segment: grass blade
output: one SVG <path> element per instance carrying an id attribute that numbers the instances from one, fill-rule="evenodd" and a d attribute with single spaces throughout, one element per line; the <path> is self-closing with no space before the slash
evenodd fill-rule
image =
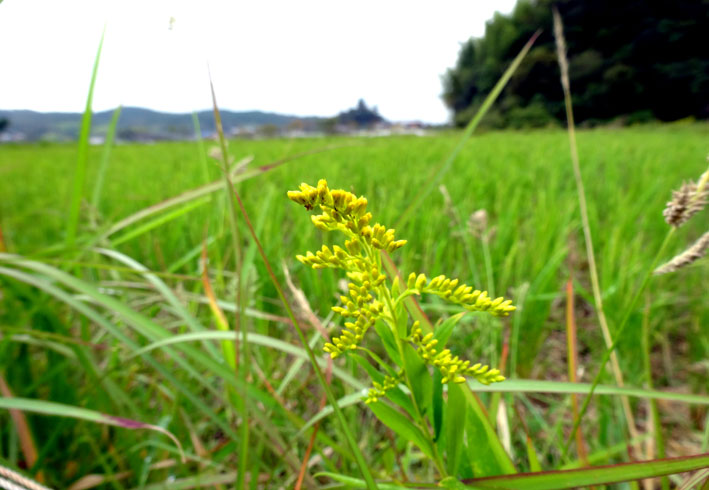
<path id="1" fill-rule="evenodd" d="M 26 418 L 21 410 L 17 409 L 10 409 L 10 415 L 13 422 L 20 441 L 20 447 L 28 468 L 34 467 L 37 461 L 38 455 L 33 436 Z M 0 395 L 5 399 L 13 399 L 15 398 L 10 388 L 7 384 L 2 374 L 0 374 Z M 44 481 L 41 472 L 35 476 L 38 481 Z"/>
<path id="2" fill-rule="evenodd" d="M 146 222 L 135 228 L 130 230 L 118 237 L 111 240 L 111 245 L 115 247 L 131 240 L 180 217 L 205 204 L 211 201 L 209 197 L 203 197 L 189 201 L 184 205 L 176 209 L 169 213 L 166 213 Z"/>
<path id="3" fill-rule="evenodd" d="M 645 379 L 645 386 L 649 389 L 654 389 L 650 356 L 649 324 L 650 312 L 650 305 L 647 299 L 642 322 L 642 336 L 641 341 L 643 357 L 643 364 Z M 666 456 L 665 451 L 665 447 L 659 410 L 655 399 L 648 400 L 650 409 L 648 414 L 649 422 L 649 432 L 653 437 L 654 448 L 657 451 L 656 456 L 663 459 Z M 661 486 L 662 490 L 670 490 L 669 481 L 666 477 L 661 479 Z M 655 456 L 652 445 L 648 445 L 646 456 L 653 457 Z"/>
<path id="4" fill-rule="evenodd" d="M 157 349 L 185 342 L 194 342 L 208 340 L 217 340 L 221 341 L 234 339 L 234 332 L 228 331 L 221 331 L 205 330 L 207 331 L 194 332 L 171 336 L 167 338 L 152 343 L 133 352 L 130 357 L 137 357 Z M 309 359 L 305 350 L 289 343 L 269 336 L 249 332 L 241 335 L 246 335 L 249 343 L 277 350 L 301 359 Z M 356 389 L 361 390 L 365 389 L 365 385 L 348 374 L 345 370 L 333 366 L 333 374 L 344 382 Z M 324 367 L 327 366 L 327 359 L 318 359 L 318 364 Z"/>
<path id="5" fill-rule="evenodd" d="M 147 217 L 161 212 L 171 208 L 213 193 L 221 190 L 225 186 L 222 178 L 208 184 L 186 191 L 178 195 L 143 209 L 126 217 L 114 224 L 101 238 L 108 237 L 129 226 L 138 222 Z M 254 169 L 248 169 L 240 173 L 235 172 L 253 160 L 253 156 L 247 156 L 234 164 L 230 173 L 230 177 L 233 183 L 241 182 L 259 176 L 284 164 L 303 157 L 347 147 L 358 146 L 354 144 L 342 144 L 338 145 L 327 145 L 316 149 L 295 154 L 260 166 Z"/>
<path id="6" fill-rule="evenodd" d="M 235 259 L 236 273 L 238 280 L 235 302 L 237 309 L 233 351 L 235 356 L 233 369 L 244 385 L 250 377 L 251 364 L 248 341 L 245 334 L 242 341 L 241 336 L 246 333 L 246 327 L 244 314 L 245 296 L 244 282 L 246 277 L 237 223 L 237 213 L 235 200 L 236 190 L 230 176 L 228 166 L 229 159 L 226 142 L 213 84 L 210 73 L 210 86 L 215 124 L 217 130 L 221 152 L 222 171 L 229 212 L 230 235 L 232 239 L 232 246 Z M 249 399 L 248 390 L 244 390 L 235 399 L 242 416 L 240 428 L 240 446 L 236 488 L 240 490 L 246 488 L 245 477 L 248 466 L 249 442 Z M 243 350 L 244 358 L 240 363 L 240 354 Z"/>
<path id="7" fill-rule="evenodd" d="M 277 291 L 279 298 L 283 304 L 296 330 L 300 340 L 307 353 L 318 380 L 325 391 L 329 402 L 333 407 L 348 444 L 355 457 L 357 464 L 361 471 L 369 489 L 377 489 L 377 485 L 373 478 L 365 459 L 351 432 L 347 422 L 337 405 L 337 401 L 331 388 L 324 376 L 310 347 L 297 319 L 284 294 L 283 289 L 278 281 L 269 261 L 258 238 L 238 192 L 233 188 L 233 192 L 253 240 L 256 245 L 273 284 Z M 219 131 L 223 151 L 224 161 L 227 161 L 224 140 L 223 131 Z M 218 118 L 218 112 L 215 95 L 212 88 L 212 93 L 215 114 Z M 221 125 L 218 119 L 218 127 Z"/>
<path id="8" fill-rule="evenodd" d="M 416 193 L 414 198 L 396 222 L 395 228 L 399 228 L 406 222 L 413 211 L 422 203 L 424 198 L 436 187 L 450 168 L 463 147 L 477 127 L 479 123 L 488 111 L 533 45 L 541 31 L 537 31 L 529 40 L 498 81 L 473 118 L 466 127 L 458 143 L 451 153 L 437 166 L 432 171 L 430 177 L 426 182 L 426 185 Z"/>
<path id="9" fill-rule="evenodd" d="M 478 488 L 500 488 L 526 490 L 553 490 L 625 482 L 646 478 L 675 474 L 709 467 L 709 454 L 693 456 L 602 466 L 570 470 L 531 473 L 467 480 L 463 482 Z"/>
<path id="10" fill-rule="evenodd" d="M 540 393 L 577 394 L 590 394 L 593 387 L 593 393 L 599 395 L 626 396 L 649 399 L 659 399 L 684 403 L 702 405 L 709 405 L 709 396 L 703 395 L 677 393 L 629 387 L 621 387 L 606 385 L 600 385 L 594 386 L 589 383 L 578 383 L 522 379 L 510 379 L 503 382 L 486 386 L 472 380 L 468 383 L 472 390 L 478 392 Z"/>
<path id="11" fill-rule="evenodd" d="M 103 189 L 103 184 L 109 161 L 114 141 L 117 124 L 123 107 L 119 105 L 115 110 L 107 130 L 102 157 L 100 162 L 96 180 L 93 191 L 92 206 L 95 212 L 99 212 L 101 194 Z"/>
<path id="12" fill-rule="evenodd" d="M 180 442 L 172 433 L 158 426 L 112 415 L 105 414 L 89 409 L 42 400 L 0 397 L 0 408 L 11 410 L 17 410 L 56 416 L 74 418 L 107 425 L 111 425 L 132 430 L 139 429 L 145 429 L 155 431 L 165 435 L 170 438 L 178 448 L 184 461 L 184 456 Z"/>
<path id="13" fill-rule="evenodd" d="M 80 206 L 86 178 L 86 171 L 88 163 L 88 154 L 92 115 L 92 104 L 93 94 L 99 63 L 105 32 L 105 28 L 102 34 L 97 53 L 95 58 L 85 111 L 83 113 L 78 145 L 78 154 L 74 177 L 74 183 L 69 214 L 69 220 L 67 224 L 66 244 L 69 248 L 73 247 L 75 242 L 80 214 Z"/>
<path id="14" fill-rule="evenodd" d="M 610 348 L 614 342 L 607 324 L 602 299 L 588 214 L 584 185 L 581 173 L 578 153 L 568 70 L 568 65 L 562 22 L 558 11 L 555 6 L 553 9 L 554 27 L 561 78 L 564 95 L 571 158 L 576 185 L 588 264 L 595 306 L 596 311 L 606 347 Z M 621 397 L 621 403 L 630 439 L 637 439 L 639 434 L 636 428 L 631 407 L 627 397 Z M 614 349 L 610 354 L 611 368 L 617 385 L 621 387 L 625 384 L 617 355 Z M 574 405 L 574 420 L 578 420 L 576 404 Z M 634 448 L 636 454 L 640 454 L 640 446 Z M 574 432 L 578 433 L 578 427 Z"/>
<path id="15" fill-rule="evenodd" d="M 693 475 L 688 478 L 682 485 L 678 487 L 678 490 L 690 490 L 693 488 L 706 488 L 706 483 L 701 487 L 697 486 L 700 484 L 706 479 L 706 481 L 709 481 L 709 468 L 702 470 L 698 471 Z"/>
<path id="16" fill-rule="evenodd" d="M 127 227 L 148 217 L 174 207 L 203 197 L 222 189 L 224 185 L 223 179 L 220 179 L 209 184 L 186 191 L 178 195 L 143 209 L 130 215 L 116 223 L 105 233 L 104 237 L 108 237 Z M 238 181 L 245 180 L 260 173 L 256 171 L 247 172 L 234 176 L 234 181 Z M 246 157 L 239 162 L 234 166 L 238 166 L 247 161 L 251 161 L 254 157 Z"/>
<path id="17" fill-rule="evenodd" d="M 208 276 L 207 261 L 207 245 L 206 240 L 203 243 L 201 259 L 202 278 L 202 282 L 205 293 L 209 301 L 209 306 L 215 320 L 217 328 L 223 332 L 230 332 L 228 321 L 222 310 L 219 306 Z M 236 369 L 236 354 L 234 340 L 234 333 L 230 333 L 228 339 L 222 341 L 222 352 L 227 363 L 231 369 Z"/>
<path id="18" fill-rule="evenodd" d="M 322 472 L 315 475 L 316 476 L 325 476 L 343 484 L 343 487 L 333 487 L 336 488 L 367 488 L 366 484 L 363 480 L 329 472 Z M 378 483 L 380 490 L 400 490 L 408 488 L 408 487 L 402 485 L 390 483 Z M 417 485 L 414 487 L 413 485 L 409 488 L 438 488 L 438 485 L 429 485 L 423 486 Z M 333 488 L 332 486 L 327 488 Z"/>

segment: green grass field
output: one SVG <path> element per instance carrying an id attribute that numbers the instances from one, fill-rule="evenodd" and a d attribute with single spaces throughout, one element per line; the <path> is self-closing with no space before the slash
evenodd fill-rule
<path id="1" fill-rule="evenodd" d="M 169 489 L 231 483 L 238 464 L 241 419 L 232 392 L 244 388 L 225 365 L 219 342 L 202 338 L 142 353 L 139 348 L 172 335 L 218 329 L 201 278 L 200 252 L 207 243 L 209 280 L 233 329 L 236 289 L 235 261 L 223 188 L 117 229 L 122 219 L 181 193 L 221 179 L 218 161 L 203 155 L 195 142 L 116 146 L 112 151 L 98 210 L 89 205 L 103 148 L 91 147 L 77 247 L 64 247 L 77 147 L 69 145 L 8 145 L 0 147 L 0 227 L 8 254 L 0 259 L 0 372 L 15 397 L 55 402 L 158 425 L 171 432 L 183 445 L 189 461 L 180 465 L 174 444 L 161 433 L 97 424 L 92 421 L 26 412 L 27 427 L 0 410 L 0 459 L 60 489 L 95 473 L 95 485 L 107 488 L 163 488 L 162 482 L 173 481 Z M 605 348 L 594 309 L 567 136 L 563 130 L 485 133 L 471 138 L 441 181 L 450 197 L 449 203 L 436 185 L 396 234 L 409 243 L 392 255 L 401 273 L 445 274 L 512 300 L 519 310 L 503 320 L 474 314 L 465 316 L 455 329 L 449 348 L 468 358 L 503 367 L 509 382 L 499 383 L 504 410 L 493 422 L 518 471 L 534 469 L 533 450 L 543 470 L 579 466 L 575 446 L 565 458 L 561 450 L 572 424 L 570 388 L 555 394 L 546 389 L 567 380 L 566 327 L 566 283 L 573 280 L 581 382 L 591 382 Z M 436 175 L 433 170 L 451 151 L 460 136 L 453 132 L 426 137 L 350 138 L 230 141 L 229 152 L 236 160 L 252 157 L 237 187 L 269 260 L 281 280 L 286 266 L 318 318 L 335 334 L 330 307 L 337 304 L 340 275 L 332 271 L 311 271 L 294 258 L 334 239 L 312 227 L 308 214 L 286 198 L 286 191 L 325 177 L 330 185 L 366 196 L 375 221 L 394 227 L 408 206 Z M 706 259 L 679 272 L 655 278 L 632 311 L 617 350 L 626 385 L 647 390 L 649 369 L 656 391 L 699 395 L 685 400 L 659 397 L 661 434 L 653 434 L 648 397 L 629 398 L 646 454 L 629 454 L 626 423 L 617 395 L 597 395 L 580 426 L 592 465 L 704 453 L 708 445 L 709 278 Z M 579 150 L 602 293 L 611 334 L 615 333 L 669 229 L 661 213 L 674 188 L 706 171 L 709 148 L 709 125 L 699 124 L 589 130 L 578 133 Z M 313 430 L 300 428 L 319 411 L 321 391 L 245 225 L 239 220 L 239 245 L 244 267 L 245 329 L 262 337 L 250 343 L 249 418 L 251 444 L 248 463 L 251 486 L 262 488 L 292 488 Z M 413 446 L 392 436 L 362 405 L 343 408 L 375 478 L 433 482 L 433 468 Z M 331 480 L 313 476 L 320 470 L 360 476 L 335 420 L 329 416 L 317 432 L 304 485 L 314 488 Z M 338 397 L 354 394 L 368 383 L 353 361 L 337 359 L 333 389 Z M 709 228 L 706 210 L 674 234 L 663 261 L 683 250 Z M 425 296 L 419 304 L 434 323 L 460 310 Z M 487 241 L 469 231 L 467 221 L 479 209 L 487 210 Z M 318 357 L 324 342 L 299 309 Z M 516 379 L 554 382 L 522 390 Z M 501 395 L 478 393 L 487 408 Z M 642 348 L 643 323 L 650 333 L 648 348 Z M 469 441 L 467 458 L 477 458 Z M 610 372 L 601 384 L 614 385 Z"/>

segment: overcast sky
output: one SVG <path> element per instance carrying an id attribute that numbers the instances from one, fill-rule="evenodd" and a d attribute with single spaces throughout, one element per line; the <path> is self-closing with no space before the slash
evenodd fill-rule
<path id="1" fill-rule="evenodd" d="M 494 12 L 510 13 L 516 0 L 414 1 L 383 0 L 333 1 L 273 1 L 61 0 L 3 0 L 0 7 L 0 109 L 30 109 L 40 111 L 83 112 L 94 58 L 104 24 L 107 29 L 94 96 L 94 110 L 107 110 L 120 104 L 173 112 L 183 112 L 210 108 L 207 69 L 209 63 L 221 109 L 260 110 L 289 114 L 331 116 L 354 105 L 360 97 L 390 120 L 446 121 L 449 115 L 441 100 L 441 75 L 455 63 L 460 44 L 472 36 L 480 37 Z"/>

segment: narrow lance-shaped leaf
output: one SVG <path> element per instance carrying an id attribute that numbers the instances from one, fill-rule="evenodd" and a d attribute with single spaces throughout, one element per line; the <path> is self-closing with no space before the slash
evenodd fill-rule
<path id="1" fill-rule="evenodd" d="M 165 435 L 171 439 L 179 449 L 182 458 L 184 461 L 184 454 L 180 442 L 172 433 L 161 427 L 154 425 L 118 416 L 106 414 L 84 408 L 47 401 L 14 397 L 12 398 L 0 397 L 0 408 L 11 410 L 18 410 L 57 416 L 74 418 L 102 424 L 111 425 L 133 430 L 138 429 L 145 429 L 159 432 Z"/>
<path id="2" fill-rule="evenodd" d="M 531 473 L 465 480 L 464 483 L 473 485 L 478 488 L 501 488 L 525 490 L 551 490 L 617 483 L 680 473 L 709 467 L 709 453 L 701 455 L 677 458 L 661 459 L 643 462 L 629 463 L 569 470 Z"/>

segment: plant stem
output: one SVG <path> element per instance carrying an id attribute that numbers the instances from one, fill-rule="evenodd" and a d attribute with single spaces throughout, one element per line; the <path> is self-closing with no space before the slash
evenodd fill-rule
<path id="1" fill-rule="evenodd" d="M 391 319 L 392 323 L 389 325 L 393 333 L 396 340 L 397 348 L 402 364 L 402 370 L 404 374 L 404 379 L 409 390 L 411 399 L 417 418 L 417 423 L 431 446 L 433 453 L 433 460 L 442 478 L 447 476 L 447 472 L 437 448 L 437 446 L 430 432 L 430 428 L 421 412 L 416 399 L 414 389 L 407 371 L 403 346 L 403 341 L 398 332 L 398 321 L 391 296 L 389 288 L 383 285 L 378 288 L 380 297 L 384 298 L 387 305 L 391 312 Z M 381 260 L 380 254 L 376 254 L 379 261 Z M 366 251 L 370 253 L 371 249 Z"/>
<path id="2" fill-rule="evenodd" d="M 394 328 L 395 336 L 400 357 L 401 357 L 403 366 L 404 378 L 407 386 L 410 392 L 410 396 L 417 416 L 417 423 L 430 444 L 433 451 L 434 462 L 442 478 L 448 476 L 445 466 L 438 451 L 437 446 L 430 432 L 430 429 L 424 417 L 421 412 L 416 399 L 414 390 L 406 368 L 406 364 L 404 360 L 404 355 L 402 339 L 397 335 L 395 325 Z"/>
<path id="3" fill-rule="evenodd" d="M 650 327 L 649 316 L 650 305 L 649 298 L 646 297 L 645 311 L 643 316 L 642 327 L 642 340 L 643 362 L 646 388 L 650 390 L 654 389 L 652 377 L 652 373 L 650 355 L 651 348 L 649 331 Z M 659 411 L 657 403 L 655 399 L 649 399 L 650 410 L 651 430 L 657 451 L 657 457 L 662 458 L 666 457 Z M 669 479 L 664 476 L 661 480 L 662 490 L 669 490 Z M 647 484 L 646 488 L 653 488 L 652 480 L 646 480 Z M 647 454 L 646 457 L 654 459 L 654 455 Z"/>
<path id="4" fill-rule="evenodd" d="M 332 407 L 347 442 L 369 490 L 378 488 L 365 459 L 338 404 L 338 401 L 318 364 L 314 354 L 304 334 L 303 330 L 290 305 L 276 276 L 254 229 L 238 192 L 234 191 L 235 196 L 245 222 L 266 268 L 267 272 L 286 311 L 288 316 L 296 330 L 297 334 L 318 379 L 326 394 L 328 402 Z"/>
<path id="5" fill-rule="evenodd" d="M 244 321 L 244 282 L 245 276 L 241 252 L 236 210 L 235 195 L 238 197 L 229 172 L 227 147 L 213 85 L 210 74 L 210 84 L 216 128 L 218 133 L 222 159 L 222 170 L 228 201 L 232 243 L 235 257 L 236 273 L 238 279 L 235 303 L 237 311 L 235 316 L 236 324 L 234 342 L 235 374 L 246 387 L 250 372 L 250 364 L 248 343 Z M 240 446 L 236 488 L 242 490 L 246 488 L 245 476 L 247 472 L 249 448 L 249 398 L 248 391 L 245 387 L 235 401 L 242 416 L 240 428 Z M 244 360 L 240 363 L 240 337 L 243 341 Z"/>
<path id="6" fill-rule="evenodd" d="M 558 10 L 553 8 L 554 26 L 564 98 L 571 158 L 577 190 L 578 199 L 590 276 L 595 307 L 605 344 L 609 349 L 614 343 L 606 320 L 597 269 L 583 181 L 581 173 L 576 137 L 567 61 L 566 56 L 562 22 Z M 639 434 L 635 426 L 633 415 L 628 397 L 622 395 L 620 399 L 627 425 L 630 439 L 637 440 Z M 610 349 L 611 370 L 618 386 L 623 388 L 624 382 L 622 373 L 616 352 Z M 640 446 L 636 443 L 635 450 L 639 453 Z"/>

